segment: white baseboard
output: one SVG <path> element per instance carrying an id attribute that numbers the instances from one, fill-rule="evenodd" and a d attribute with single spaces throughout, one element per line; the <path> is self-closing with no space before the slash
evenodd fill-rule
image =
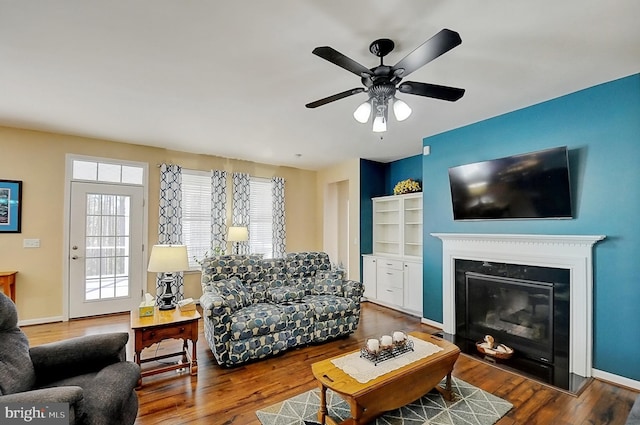
<path id="1" fill-rule="evenodd" d="M 421 323 L 437 328 L 442 330 L 443 328 L 443 324 L 426 318 L 421 318 Z"/>
<path id="2" fill-rule="evenodd" d="M 39 318 L 33 319 L 21 320 L 17 323 L 19 327 L 26 326 L 44 324 L 59 322 L 65 321 L 64 320 L 63 316 L 54 316 L 52 317 Z"/>
<path id="3" fill-rule="evenodd" d="M 607 372 L 595 369 L 592 369 L 592 376 L 595 378 L 625 387 L 640 391 L 640 381 L 634 380 Z"/>

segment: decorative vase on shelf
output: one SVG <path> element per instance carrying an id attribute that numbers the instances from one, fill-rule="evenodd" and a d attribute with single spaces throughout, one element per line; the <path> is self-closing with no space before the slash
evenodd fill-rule
<path id="1" fill-rule="evenodd" d="M 403 194 L 419 192 L 422 190 L 421 187 L 420 182 L 412 179 L 407 179 L 397 183 L 394 188 L 394 195 L 399 195 Z"/>

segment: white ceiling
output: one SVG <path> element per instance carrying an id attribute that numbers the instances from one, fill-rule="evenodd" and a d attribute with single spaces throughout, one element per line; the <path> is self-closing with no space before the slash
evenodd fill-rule
<path id="1" fill-rule="evenodd" d="M 549 0 L 241 0 L 237 1 L 155 0 L 0 0 L 0 125 L 98 138 L 314 170 L 357 157 L 385 162 L 421 153 L 423 138 L 608 81 L 640 72 L 640 0 Z M 310 53 L 314 47 L 328 45 L 369 68 L 380 61 L 367 50 L 376 38 L 392 38 L 397 47 L 384 61 L 391 66 L 444 27 L 460 32 L 463 44 L 411 74 L 408 80 L 466 88 L 466 95 L 456 103 L 399 94 L 415 111 L 407 121 L 399 123 L 392 118 L 382 138 L 352 118 L 352 111 L 368 97 L 363 93 L 310 110 L 304 104 L 361 85 L 358 77 Z"/>

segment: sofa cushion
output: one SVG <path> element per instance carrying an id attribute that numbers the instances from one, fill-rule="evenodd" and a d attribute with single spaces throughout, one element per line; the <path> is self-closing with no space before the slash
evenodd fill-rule
<path id="1" fill-rule="evenodd" d="M 232 310 L 237 310 L 247 306 L 251 305 L 251 294 L 236 276 L 227 280 L 222 280 L 211 282 L 210 285 L 213 291 L 218 293 L 227 303 Z"/>
<path id="2" fill-rule="evenodd" d="M 247 283 L 247 284 L 261 280 L 262 270 L 262 255 L 226 255 L 206 258 L 202 263 L 203 282 L 207 281 L 226 280 L 234 277 L 238 277 L 242 283 Z"/>
<path id="3" fill-rule="evenodd" d="M 321 252 L 298 252 L 296 253 L 290 253 L 286 255 L 287 271 L 289 277 L 297 278 L 302 277 L 313 277 L 318 270 L 331 270 L 331 265 L 328 254 Z"/>
<path id="4" fill-rule="evenodd" d="M 253 304 L 247 307 L 241 309 L 231 314 L 230 319 L 231 340 L 240 340 L 263 335 L 271 334 L 286 330 L 287 326 L 287 316 L 281 308 L 277 304 L 263 303 L 258 304 Z"/>
<path id="5" fill-rule="evenodd" d="M 272 302 L 279 303 L 287 302 L 291 301 L 300 300 L 306 295 L 306 291 L 302 288 L 293 286 L 281 286 L 283 287 L 268 288 L 268 294 L 269 298 Z"/>
<path id="6" fill-rule="evenodd" d="M 284 259 L 264 259 L 261 264 L 262 264 L 262 281 L 270 283 L 270 286 L 285 286 L 281 283 L 287 281 L 287 268 L 286 263 Z"/>
<path id="7" fill-rule="evenodd" d="M 303 300 L 313 306 L 315 313 L 316 324 L 319 321 L 325 321 L 358 313 L 358 307 L 352 299 L 334 295 L 311 295 L 303 297 Z"/>
<path id="8" fill-rule="evenodd" d="M 316 278 L 315 284 L 311 290 L 311 295 L 336 295 L 343 296 L 343 282 L 341 278 L 337 277 L 337 274 L 333 276 L 327 273 L 321 278 Z"/>
<path id="9" fill-rule="evenodd" d="M 26 391 L 31 389 L 35 383 L 35 371 L 29 353 L 29 346 L 27 336 L 17 327 L 17 312 L 13 303 L 9 298 L 0 292 L 0 395 L 6 395 Z"/>
<path id="10" fill-rule="evenodd" d="M 342 269 L 333 269 L 331 270 L 318 270 L 316 273 L 316 279 L 330 278 L 337 279 L 345 280 L 345 271 Z"/>

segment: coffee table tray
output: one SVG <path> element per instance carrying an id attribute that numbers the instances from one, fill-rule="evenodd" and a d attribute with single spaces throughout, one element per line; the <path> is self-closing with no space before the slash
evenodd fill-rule
<path id="1" fill-rule="evenodd" d="M 406 353 L 410 352 L 414 350 L 414 345 L 412 340 L 406 340 L 403 344 L 399 345 L 392 345 L 390 348 L 382 349 L 376 353 L 374 353 L 368 350 L 367 347 L 363 347 L 360 352 L 360 357 L 368 360 L 374 363 L 375 366 L 382 362 L 399 356 Z"/>

